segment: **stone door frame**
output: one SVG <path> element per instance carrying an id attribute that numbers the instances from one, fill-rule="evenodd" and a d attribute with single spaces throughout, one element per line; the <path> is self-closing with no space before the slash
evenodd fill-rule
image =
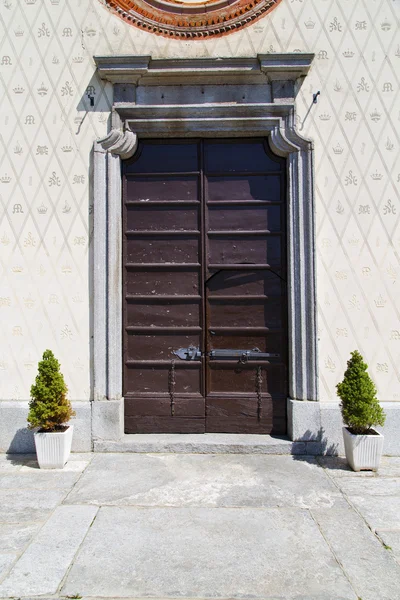
<path id="1" fill-rule="evenodd" d="M 287 159 L 288 313 L 289 343 L 289 395 L 291 400 L 318 401 L 314 201 L 313 170 L 313 144 L 299 135 L 295 127 L 295 96 L 311 65 L 313 55 L 294 53 L 261 55 L 256 58 L 154 60 L 149 57 L 134 56 L 95 57 L 99 76 L 115 85 L 111 130 L 107 137 L 94 143 L 94 299 L 93 308 L 94 338 L 94 398 L 92 410 L 92 436 L 94 440 L 119 440 L 123 436 L 124 426 L 122 387 L 122 291 L 121 160 L 134 156 L 140 138 L 197 137 L 267 137 L 272 151 Z M 163 90 L 167 90 L 174 102 L 163 104 Z M 228 92 L 240 97 L 240 102 L 232 102 Z M 205 96 L 198 102 L 200 93 Z"/>

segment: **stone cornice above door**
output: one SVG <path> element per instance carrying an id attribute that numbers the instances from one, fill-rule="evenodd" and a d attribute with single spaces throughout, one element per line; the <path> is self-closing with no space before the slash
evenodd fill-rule
<path id="1" fill-rule="evenodd" d="M 301 53 L 261 54 L 254 58 L 239 57 L 235 58 L 175 59 L 153 59 L 149 56 L 94 56 L 98 74 L 101 78 L 114 84 L 115 94 L 114 103 L 125 102 L 135 103 L 139 101 L 136 91 L 138 87 L 165 86 L 201 86 L 230 85 L 241 86 L 241 91 L 247 86 L 264 86 L 269 88 L 270 98 L 264 97 L 264 101 L 283 102 L 293 102 L 296 93 L 310 68 L 314 55 Z"/>

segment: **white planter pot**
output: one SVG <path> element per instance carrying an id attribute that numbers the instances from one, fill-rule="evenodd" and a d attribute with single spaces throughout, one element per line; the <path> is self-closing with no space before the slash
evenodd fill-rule
<path id="1" fill-rule="evenodd" d="M 34 433 L 34 436 L 37 458 L 40 468 L 45 469 L 62 469 L 67 461 L 69 457 L 71 449 L 73 430 L 73 426 L 70 425 L 65 431 L 59 432 L 38 432 Z"/>
<path id="2" fill-rule="evenodd" d="M 376 435 L 357 435 L 350 433 L 346 427 L 343 427 L 343 434 L 346 458 L 349 464 L 354 471 L 367 470 L 377 471 L 379 466 L 383 448 L 384 436 L 376 431 Z"/>

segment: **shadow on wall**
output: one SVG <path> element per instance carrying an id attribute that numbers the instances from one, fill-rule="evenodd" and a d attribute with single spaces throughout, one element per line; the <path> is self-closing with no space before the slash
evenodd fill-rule
<path id="1" fill-rule="evenodd" d="M 304 442 L 306 446 L 306 455 L 319 455 L 338 456 L 339 452 L 338 444 L 334 443 L 328 444 L 328 440 L 325 434 L 325 429 L 321 426 L 317 432 L 317 433 L 307 430 L 305 431 L 298 441 L 300 442 Z M 300 455 L 294 455 L 294 459 L 302 460 Z"/>
<path id="2" fill-rule="evenodd" d="M 8 455 L 9 454 L 26 454 L 35 453 L 34 432 L 26 428 L 21 428 L 17 430 L 6 451 Z"/>

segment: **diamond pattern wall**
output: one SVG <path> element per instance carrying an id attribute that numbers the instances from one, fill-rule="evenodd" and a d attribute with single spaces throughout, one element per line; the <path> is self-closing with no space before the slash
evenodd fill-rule
<path id="1" fill-rule="evenodd" d="M 400 310 L 399 295 L 400 143 L 400 0 L 284 0 L 270 15 L 239 32 L 216 39 L 192 42 L 170 40 L 143 32 L 113 16 L 99 0 L 1 0 L 0 75 L 1 84 L 0 225 L 0 397 L 4 399 L 26 399 L 43 349 L 51 347 L 59 358 L 73 399 L 90 399 L 91 297 L 93 202 L 90 188 L 93 141 L 107 133 L 112 89 L 96 78 L 93 54 L 141 54 L 156 57 L 249 56 L 269 52 L 314 52 L 317 58 L 298 96 L 298 132 L 315 141 L 315 155 L 320 387 L 322 401 L 335 399 L 335 385 L 341 377 L 351 350 L 357 348 L 365 355 L 382 400 L 400 400 Z M 321 91 L 317 104 L 312 103 L 313 92 Z M 94 108 L 87 96 L 94 95 Z"/>

